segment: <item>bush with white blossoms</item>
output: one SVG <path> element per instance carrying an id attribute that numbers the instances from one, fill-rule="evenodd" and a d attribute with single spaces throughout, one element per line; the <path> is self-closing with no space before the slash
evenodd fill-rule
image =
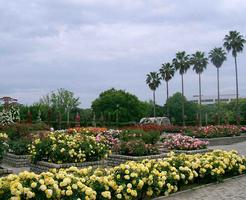
<path id="1" fill-rule="evenodd" d="M 240 156 L 234 151 L 227 152 L 219 150 L 204 154 L 187 155 L 185 154 L 176 155 L 171 153 L 167 158 L 156 160 L 146 160 L 139 162 L 131 161 L 113 168 L 97 169 L 90 168 L 79 169 L 72 167 L 68 169 L 61 169 L 59 170 L 53 169 L 48 172 L 42 173 L 38 175 L 31 172 L 23 172 L 18 175 L 10 175 L 0 179 L 0 199 L 3 200 L 22 200 L 29 199 L 44 200 L 48 199 L 59 200 L 92 200 L 96 199 L 101 200 L 115 199 L 130 200 L 139 200 L 148 199 L 162 195 L 168 195 L 177 191 L 184 185 L 203 182 L 208 182 L 221 180 L 224 177 L 241 174 L 246 172 L 246 159 Z"/>
<path id="2" fill-rule="evenodd" d="M 1 133 L 0 131 L 0 161 L 2 159 L 3 155 L 7 149 L 8 147 L 7 143 L 8 137 L 6 133 Z"/>
<path id="3" fill-rule="evenodd" d="M 41 139 L 36 139 L 29 148 L 32 156 L 32 160 L 35 162 L 43 160 L 46 161 L 59 164 L 64 163 L 81 163 L 87 161 L 93 161 L 100 160 L 106 157 L 110 153 L 109 149 L 107 145 L 96 140 L 95 136 L 84 135 L 76 133 L 70 134 L 66 134 L 63 132 L 51 132 L 45 137 Z"/>

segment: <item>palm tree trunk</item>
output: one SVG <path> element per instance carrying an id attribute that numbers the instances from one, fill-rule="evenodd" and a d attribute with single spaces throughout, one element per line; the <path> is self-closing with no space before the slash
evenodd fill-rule
<path id="1" fill-rule="evenodd" d="M 155 90 L 153 90 L 153 103 L 154 113 L 154 117 L 156 117 L 156 113 L 155 104 Z"/>
<path id="2" fill-rule="evenodd" d="M 236 112 L 237 122 L 238 126 L 240 122 L 239 119 L 239 99 L 238 84 L 238 74 L 237 65 L 237 61 L 236 56 L 234 56 L 235 64 L 236 79 Z"/>
<path id="3" fill-rule="evenodd" d="M 167 117 L 169 117 L 169 108 L 167 104 L 167 101 L 169 97 L 169 90 L 168 81 L 166 81 L 166 85 L 167 97 L 166 101 L 167 109 Z"/>
<path id="4" fill-rule="evenodd" d="M 182 101 L 182 116 L 183 126 L 185 126 L 185 116 L 184 105 L 184 101 Z M 182 95 L 184 98 L 184 85 L 183 74 L 181 75 L 182 85 Z"/>
<path id="5" fill-rule="evenodd" d="M 199 73 L 199 126 L 202 126 L 201 109 L 201 73 Z"/>
<path id="6" fill-rule="evenodd" d="M 218 105 L 218 124 L 220 124 L 220 89 L 219 74 L 219 68 L 217 68 L 217 89 L 218 95 L 217 99 L 218 103 L 217 101 Z"/>

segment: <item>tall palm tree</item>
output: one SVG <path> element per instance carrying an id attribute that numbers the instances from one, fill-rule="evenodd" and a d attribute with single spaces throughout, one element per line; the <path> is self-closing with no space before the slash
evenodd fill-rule
<path id="1" fill-rule="evenodd" d="M 199 76 L 199 123 L 200 127 L 202 125 L 201 110 L 201 75 L 206 68 L 208 63 L 208 58 L 205 57 L 205 53 L 203 52 L 198 51 L 194 54 L 192 54 L 191 61 L 192 66 L 193 64 L 193 69 Z"/>
<path id="2" fill-rule="evenodd" d="M 171 80 L 175 73 L 175 69 L 173 64 L 169 63 L 163 63 L 162 66 L 159 71 L 162 78 L 162 79 L 166 81 L 166 90 L 167 94 L 166 103 L 169 97 L 169 91 L 168 82 Z M 167 106 L 167 115 L 169 118 L 169 110 Z"/>
<path id="3" fill-rule="evenodd" d="M 158 88 L 161 83 L 161 78 L 157 72 L 149 72 L 151 73 L 147 74 L 146 82 L 151 90 L 153 91 L 153 103 L 154 113 L 154 117 L 156 117 L 155 102 L 155 92 L 157 88 Z"/>
<path id="4" fill-rule="evenodd" d="M 225 36 L 224 41 L 224 46 L 228 52 L 232 51 L 232 55 L 234 58 L 235 65 L 236 79 L 236 107 L 237 119 L 237 123 L 239 123 L 238 116 L 239 118 L 239 101 L 238 84 L 238 77 L 237 60 L 237 54 L 243 51 L 244 45 L 244 44 L 246 41 L 240 33 L 236 31 L 230 31 L 228 35 Z"/>
<path id="5" fill-rule="evenodd" d="M 184 81 L 183 76 L 187 71 L 190 67 L 190 60 L 189 55 L 187 55 L 185 51 L 180 52 L 176 53 L 176 58 L 173 59 L 173 63 L 177 71 L 178 69 L 181 76 L 182 86 L 182 94 L 184 97 Z M 182 114 L 183 126 L 185 126 L 185 117 L 184 102 L 182 102 Z"/>
<path id="6" fill-rule="evenodd" d="M 217 95 L 218 111 L 218 124 L 220 124 L 220 89 L 219 74 L 219 70 L 223 63 L 226 59 L 226 53 L 221 47 L 217 48 L 219 47 L 212 49 L 209 54 L 209 56 L 210 60 L 217 69 L 217 91 L 218 97 Z"/>

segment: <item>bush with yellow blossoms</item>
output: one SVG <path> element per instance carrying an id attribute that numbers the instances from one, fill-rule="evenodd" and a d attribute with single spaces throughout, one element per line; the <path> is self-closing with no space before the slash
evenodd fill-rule
<path id="1" fill-rule="evenodd" d="M 40 140 L 41 139 L 36 139 L 29 148 L 31 153 L 33 162 L 41 161 L 41 160 L 59 164 L 64 163 L 79 163 L 87 161 L 93 161 L 100 160 L 104 158 L 109 154 L 109 150 L 108 146 L 103 143 L 96 141 L 96 137 L 87 135 L 83 135 L 76 133 L 70 134 L 66 134 L 63 132 L 52 132 L 49 134 Z"/>
<path id="2" fill-rule="evenodd" d="M 238 155 L 234 150 L 229 152 L 217 150 L 204 154 L 197 154 L 193 155 L 181 154 L 177 155 L 170 153 L 167 158 L 155 160 L 146 160 L 139 162 L 131 161 L 112 168 L 107 168 L 103 169 L 99 168 L 95 170 L 90 167 L 82 169 L 78 169 L 74 167 L 59 170 L 53 169 L 48 172 L 37 175 L 30 172 L 24 172 L 17 175 L 10 175 L 0 179 L 0 199 L 22 200 L 27 199 L 36 199 L 40 200 L 51 199 L 64 199 L 69 200 L 78 199 L 76 200 L 94 199 L 105 200 L 110 199 L 114 200 L 118 199 L 131 200 L 149 199 L 163 195 L 168 195 L 177 191 L 185 185 L 190 184 L 203 182 L 203 183 L 220 180 L 225 177 L 241 174 L 246 172 L 246 158 Z"/>
<path id="3" fill-rule="evenodd" d="M 0 131 L 0 161 L 2 159 L 3 155 L 7 149 L 8 147 L 7 143 L 8 137 L 6 133 L 1 133 Z"/>

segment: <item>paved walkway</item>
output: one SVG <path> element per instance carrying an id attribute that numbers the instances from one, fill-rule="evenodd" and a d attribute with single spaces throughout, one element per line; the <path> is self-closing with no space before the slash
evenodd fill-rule
<path id="1" fill-rule="evenodd" d="M 246 175 L 240 177 L 227 180 L 225 182 L 217 184 L 211 184 L 208 186 L 201 187 L 200 189 L 190 190 L 175 194 L 173 196 L 161 198 L 158 198 L 158 200 L 246 200 Z M 234 144 L 230 145 L 218 146 L 214 146 L 208 147 L 212 149 L 233 150 L 231 149 L 236 150 L 242 155 L 246 155 L 246 142 L 242 142 Z"/>

